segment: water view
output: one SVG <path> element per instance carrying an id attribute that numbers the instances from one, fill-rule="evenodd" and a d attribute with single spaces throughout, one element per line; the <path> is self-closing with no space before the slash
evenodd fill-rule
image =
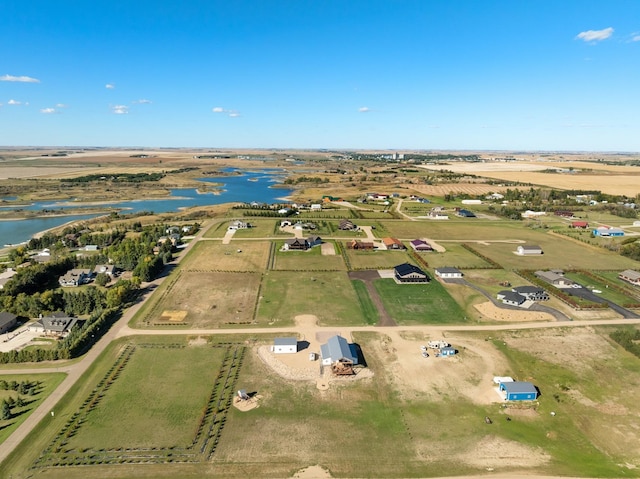
<path id="1" fill-rule="evenodd" d="M 144 199 L 100 204 L 107 210 L 117 209 L 125 213 L 135 213 L 143 211 L 151 211 L 157 213 L 172 212 L 191 207 L 240 202 L 249 202 L 274 203 L 291 194 L 293 190 L 284 188 L 272 188 L 273 184 L 281 183 L 285 176 L 285 171 L 276 169 L 267 169 L 258 171 L 246 171 L 239 175 L 199 179 L 205 183 L 220 183 L 221 187 L 217 193 L 199 193 L 197 189 L 172 189 L 170 197 L 159 199 Z M 6 244 L 17 244 L 28 240 L 36 233 L 74 221 L 79 221 L 97 216 L 98 214 L 88 215 L 69 215 L 16 220 L 0 221 L 0 247 Z M 23 210 L 36 211 L 47 209 L 70 211 L 88 205 L 72 204 L 67 201 L 59 202 L 37 202 L 19 207 Z M 226 172 L 238 171 L 233 169 L 225 169 Z M 16 207 L 5 206 L 16 210 Z"/>

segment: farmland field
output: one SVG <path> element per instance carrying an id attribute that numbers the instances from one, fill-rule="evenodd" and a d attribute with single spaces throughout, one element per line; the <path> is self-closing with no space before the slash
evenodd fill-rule
<path id="1" fill-rule="evenodd" d="M 356 270 L 363 269 L 391 269 L 396 266 L 411 261 L 407 251 L 368 251 L 347 249 L 345 244 L 345 250 L 352 269 Z"/>
<path id="2" fill-rule="evenodd" d="M 489 268 L 492 266 L 481 258 L 464 248 L 458 243 L 448 243 L 440 243 L 447 251 L 443 253 L 432 252 L 424 253 L 420 253 L 420 256 L 426 260 L 430 267 L 436 268 L 443 267 L 456 267 L 461 269 L 468 268 Z"/>
<path id="3" fill-rule="evenodd" d="M 320 245 L 306 251 L 280 251 L 281 242 L 277 242 L 278 249 L 275 254 L 274 270 L 302 271 L 346 271 L 346 266 L 341 255 L 322 255 Z"/>

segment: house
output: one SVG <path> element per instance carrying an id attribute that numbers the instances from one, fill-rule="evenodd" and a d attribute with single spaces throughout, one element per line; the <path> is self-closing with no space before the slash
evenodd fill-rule
<path id="1" fill-rule="evenodd" d="M 504 399 L 507 401 L 514 401 L 535 400 L 538 395 L 538 390 L 532 383 L 519 381 L 502 382 L 498 385 L 500 390 L 504 395 Z"/>
<path id="2" fill-rule="evenodd" d="M 289 220 L 282 220 L 280 223 L 280 227 L 282 228 L 290 226 L 292 226 L 292 222 Z"/>
<path id="3" fill-rule="evenodd" d="M 497 293 L 497 299 L 502 301 L 505 304 L 513 306 L 520 306 L 526 301 L 526 297 L 516 292 L 508 290 L 504 290 Z"/>
<path id="4" fill-rule="evenodd" d="M 349 249 L 360 250 L 373 250 L 374 248 L 374 243 L 372 242 L 365 242 L 358 240 L 353 239 L 355 240 L 350 241 L 347 245 Z"/>
<path id="5" fill-rule="evenodd" d="M 75 287 L 84 284 L 89 281 L 92 276 L 91 270 L 87 269 L 72 269 L 64 275 L 59 278 L 59 284 L 63 287 Z"/>
<path id="6" fill-rule="evenodd" d="M 43 250 L 37 253 L 37 256 L 47 257 L 51 256 L 51 253 L 49 248 L 44 248 Z"/>
<path id="7" fill-rule="evenodd" d="M 528 300 L 537 301 L 545 301 L 549 300 L 549 294 L 539 287 L 535 286 L 524 285 L 526 286 L 519 286 L 512 288 L 512 291 L 523 296 Z"/>
<path id="8" fill-rule="evenodd" d="M 435 207 L 430 210 L 430 212 L 428 216 L 429 219 L 444 220 L 448 220 L 449 219 L 448 215 L 444 214 L 443 215 L 444 208 L 442 207 Z"/>
<path id="9" fill-rule="evenodd" d="M 309 244 L 307 240 L 303 238 L 294 238 L 285 240 L 283 249 L 286 251 L 291 250 L 298 250 L 305 251 L 309 249 Z"/>
<path id="10" fill-rule="evenodd" d="M 572 211 L 564 210 L 558 210 L 554 212 L 554 215 L 567 218 L 570 218 L 574 216 L 574 214 Z"/>
<path id="11" fill-rule="evenodd" d="M 588 229 L 589 227 L 589 223 L 585 221 L 573 221 L 571 224 L 571 228 Z"/>
<path id="12" fill-rule="evenodd" d="M 504 195 L 503 195 L 499 193 L 493 193 L 491 194 L 486 196 L 485 198 L 489 200 L 500 200 L 504 199 Z"/>
<path id="13" fill-rule="evenodd" d="M 541 247 L 537 245 L 519 245 L 516 250 L 516 254 L 521 255 L 542 255 L 543 251 Z"/>
<path id="14" fill-rule="evenodd" d="M 593 236 L 608 237 L 620 237 L 624 236 L 624 231 L 621 229 L 616 227 L 602 226 L 592 230 Z"/>
<path id="15" fill-rule="evenodd" d="M 6 333 L 12 330 L 16 326 L 17 322 L 17 316 L 11 313 L 5 312 L 0 312 L 0 334 Z"/>
<path id="16" fill-rule="evenodd" d="M 311 204 L 310 210 L 313 211 L 321 211 L 322 209 L 322 205 L 320 204 Z"/>
<path id="17" fill-rule="evenodd" d="M 308 246 L 310 248 L 317 246 L 322 244 L 322 240 L 320 236 L 314 235 L 312 235 L 307 238 Z"/>
<path id="18" fill-rule="evenodd" d="M 416 239 L 411 241 L 410 240 L 410 245 L 413 250 L 416 251 L 433 251 L 433 249 L 430 244 L 429 244 L 425 241 L 420 239 Z"/>
<path id="19" fill-rule="evenodd" d="M 456 268 L 452 267 L 441 267 L 435 269 L 435 274 L 442 278 L 463 278 L 463 273 Z"/>
<path id="20" fill-rule="evenodd" d="M 457 213 L 458 216 L 460 217 L 475 218 L 476 216 L 474 213 L 466 209 L 459 209 Z"/>
<path id="21" fill-rule="evenodd" d="M 115 266 L 113 265 L 98 265 L 94 268 L 93 273 L 96 275 L 102 273 L 107 275 L 112 278 L 113 278 L 115 273 Z"/>
<path id="22" fill-rule="evenodd" d="M 28 326 L 29 331 L 42 333 L 48 336 L 58 336 L 63 337 L 67 336 L 72 329 L 78 324 L 78 318 L 70 317 L 63 313 L 53 313 L 51 316 L 43 317 Z"/>
<path id="23" fill-rule="evenodd" d="M 336 335 L 329 338 L 326 343 L 321 345 L 320 350 L 321 358 L 321 362 L 323 366 L 335 365 L 336 363 L 340 363 L 345 366 L 352 366 L 358 364 L 358 359 L 354 344 L 349 344 L 346 339 L 338 335 Z"/>
<path id="24" fill-rule="evenodd" d="M 388 238 L 383 238 L 382 240 L 385 246 L 388 250 L 405 250 L 406 248 L 402 242 L 398 239 L 396 238 L 386 237 Z"/>
<path id="25" fill-rule="evenodd" d="M 271 347 L 271 352 L 278 354 L 288 354 L 297 352 L 297 338 L 293 337 L 276 337 Z"/>
<path id="26" fill-rule="evenodd" d="M 526 210 L 525 212 L 521 213 L 521 217 L 524 218 L 537 218 L 535 217 L 546 215 L 546 212 L 542 211 L 538 211 Z"/>
<path id="27" fill-rule="evenodd" d="M 249 223 L 238 220 L 234 220 L 229 226 L 228 229 L 229 231 L 233 231 L 241 229 L 247 229 L 252 227 Z"/>
<path id="28" fill-rule="evenodd" d="M 97 251 L 99 250 L 99 246 L 97 245 L 85 245 L 84 248 L 85 251 Z"/>
<path id="29" fill-rule="evenodd" d="M 404 263 L 394 267 L 394 275 L 396 282 L 401 283 L 428 283 L 430 280 L 429 275 L 416 266 L 408 263 Z"/>
<path id="30" fill-rule="evenodd" d="M 574 282 L 564 277 L 563 273 L 558 270 L 553 271 L 536 271 L 534 274 L 541 279 L 557 287 L 571 287 L 574 283 Z"/>
<path id="31" fill-rule="evenodd" d="M 13 276 L 17 274 L 17 270 L 16 272 L 13 268 L 7 268 L 6 270 L 1 273 L 0 274 L 0 289 L 1 291 L 4 287 L 4 286 Z"/>
<path id="32" fill-rule="evenodd" d="M 637 272 L 633 270 L 626 270 L 618 274 L 619 278 L 632 284 L 636 286 L 640 286 L 640 273 Z"/>
<path id="33" fill-rule="evenodd" d="M 344 219 L 340 221 L 338 228 L 341 230 L 349 231 L 357 229 L 357 226 L 353 224 L 354 223 L 347 219 Z"/>
<path id="34" fill-rule="evenodd" d="M 467 205 L 481 205 L 482 203 L 482 201 L 478 199 L 465 199 L 461 201 L 462 204 Z"/>

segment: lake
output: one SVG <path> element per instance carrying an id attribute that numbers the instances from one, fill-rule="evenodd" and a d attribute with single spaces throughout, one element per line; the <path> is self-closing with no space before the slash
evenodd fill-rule
<path id="1" fill-rule="evenodd" d="M 173 212 L 190 207 L 242 202 L 276 203 L 294 191 L 290 189 L 271 187 L 282 182 L 286 176 L 286 171 L 277 169 L 266 169 L 257 171 L 244 171 L 239 175 L 205 178 L 199 180 L 205 183 L 216 183 L 221 185 L 219 194 L 207 193 L 198 193 L 197 189 L 172 189 L 170 197 L 159 199 L 145 199 L 101 204 L 106 210 L 116 208 L 123 213 L 135 213 L 143 211 L 151 211 L 155 213 Z M 71 222 L 84 220 L 100 215 L 70 215 L 16 220 L 0 221 L 0 248 L 6 244 L 16 244 L 27 241 L 36 233 Z M 68 200 L 57 202 L 36 202 L 18 207 L 22 210 L 37 211 L 45 209 L 72 211 L 77 208 L 85 206 L 81 204 L 73 205 Z M 225 168 L 224 172 L 235 172 L 239 170 Z M 16 207 L 1 206 L 2 208 L 17 209 Z"/>

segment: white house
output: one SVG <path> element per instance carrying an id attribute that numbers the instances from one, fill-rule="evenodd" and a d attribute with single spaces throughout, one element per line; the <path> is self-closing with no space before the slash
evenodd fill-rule
<path id="1" fill-rule="evenodd" d="M 442 267 L 435 269 L 435 274 L 442 278 L 463 278 L 463 273 L 456 268 L 452 267 Z"/>
<path id="2" fill-rule="evenodd" d="M 338 362 L 354 365 L 358 363 L 357 355 L 345 338 L 337 335 L 328 339 L 327 343 L 321 345 L 321 351 L 322 365 L 328 366 Z"/>
<path id="3" fill-rule="evenodd" d="M 294 337 L 279 337 L 274 339 L 273 345 L 271 347 L 271 352 L 278 354 L 286 354 L 297 353 L 297 339 Z"/>
<path id="4" fill-rule="evenodd" d="M 322 205 L 320 204 L 311 204 L 311 208 L 310 206 L 311 211 L 318 211 L 322 210 Z"/>

